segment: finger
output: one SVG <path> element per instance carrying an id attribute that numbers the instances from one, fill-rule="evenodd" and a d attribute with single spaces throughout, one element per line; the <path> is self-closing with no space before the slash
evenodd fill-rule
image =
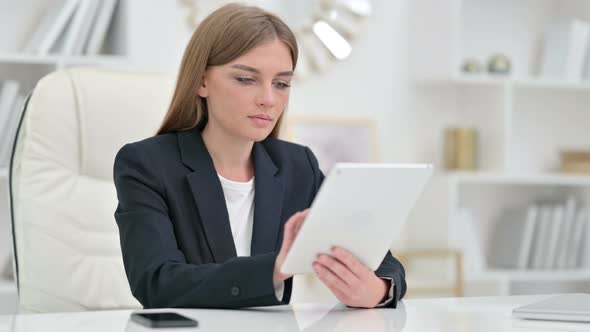
<path id="1" fill-rule="evenodd" d="M 283 245 L 284 246 L 289 246 L 292 241 L 293 241 L 297 224 L 297 221 L 300 214 L 300 212 L 298 212 L 291 216 L 284 226 Z"/>
<path id="2" fill-rule="evenodd" d="M 299 213 L 296 213 L 286 222 L 284 227 L 285 229 L 285 234 L 291 235 L 294 231 L 296 226 L 297 221 L 297 217 Z"/>
<path id="3" fill-rule="evenodd" d="M 339 301 L 346 305 L 351 306 L 358 306 L 348 294 L 337 289 L 330 289 Z"/>
<path id="4" fill-rule="evenodd" d="M 299 233 L 301 229 L 303 224 L 304 224 L 305 219 L 301 219 L 301 221 L 300 219 L 296 225 L 296 229 L 295 234 L 298 234 Z"/>
<path id="5" fill-rule="evenodd" d="M 297 234 L 298 234 L 306 218 L 309 213 L 309 208 L 299 213 L 295 227 L 296 228 L 294 233 Z"/>
<path id="6" fill-rule="evenodd" d="M 292 225 L 296 223 L 302 213 L 303 212 L 299 211 L 295 213 L 289 218 L 289 219 L 286 224 L 290 224 Z"/>
<path id="7" fill-rule="evenodd" d="M 301 212 L 297 212 L 291 216 L 287 221 L 285 224 L 285 227 L 287 227 L 291 226 L 296 223 L 297 218 L 300 213 Z"/>
<path id="8" fill-rule="evenodd" d="M 337 290 L 344 293 L 349 293 L 350 289 L 342 279 L 341 279 L 331 271 L 320 263 L 316 262 L 312 265 L 319 279 L 329 288 L 334 291 Z"/>
<path id="9" fill-rule="evenodd" d="M 298 218 L 297 227 L 297 232 L 299 232 L 299 230 L 305 221 L 307 216 L 309 213 L 309 209 L 305 209 L 307 210 L 302 211 L 299 216 Z"/>
<path id="10" fill-rule="evenodd" d="M 349 268 L 348 269 L 360 279 L 363 279 L 371 276 L 373 272 L 356 258 L 352 253 L 345 249 L 340 247 L 335 247 L 332 249 L 332 253 L 334 256 L 336 258 Z"/>
<path id="11" fill-rule="evenodd" d="M 285 224 L 284 237 L 284 244 L 290 246 L 294 240 L 299 230 L 304 219 L 308 212 L 304 211 L 300 211 L 293 214 Z"/>
<path id="12" fill-rule="evenodd" d="M 337 259 L 328 255 L 323 254 L 316 260 L 331 271 L 346 283 L 350 288 L 356 288 L 356 286 L 361 280 L 352 272 L 351 272 L 347 266 Z"/>

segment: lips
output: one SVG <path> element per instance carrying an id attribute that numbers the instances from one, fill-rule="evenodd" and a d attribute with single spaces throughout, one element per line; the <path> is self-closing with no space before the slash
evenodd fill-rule
<path id="1" fill-rule="evenodd" d="M 250 116 L 251 118 L 255 118 L 268 121 L 272 121 L 272 118 L 269 116 L 265 114 L 257 114 L 259 115 Z"/>
<path id="2" fill-rule="evenodd" d="M 257 114 L 259 115 L 249 116 L 249 118 L 256 127 L 261 128 L 267 128 L 273 125 L 273 119 L 269 116 L 265 114 Z"/>

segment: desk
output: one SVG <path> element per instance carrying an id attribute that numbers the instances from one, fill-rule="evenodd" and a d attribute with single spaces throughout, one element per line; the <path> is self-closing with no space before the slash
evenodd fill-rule
<path id="1" fill-rule="evenodd" d="M 130 310 L 68 313 L 37 314 L 0 316 L 0 331 L 28 332 L 43 331 L 68 332 L 101 331 L 118 332 L 167 331 L 273 331 L 353 331 L 358 332 L 401 331 L 409 332 L 440 331 L 464 332 L 479 331 L 532 331 L 590 331 L 590 324 L 577 323 L 528 321 L 511 318 L 511 312 L 514 307 L 544 299 L 549 296 L 538 296 L 487 297 L 475 298 L 424 299 L 404 300 L 397 309 L 379 309 L 367 310 L 317 304 L 300 304 L 296 305 L 236 310 L 185 309 L 176 311 L 199 320 L 198 329 L 183 328 L 171 329 L 148 329 L 129 321 Z"/>

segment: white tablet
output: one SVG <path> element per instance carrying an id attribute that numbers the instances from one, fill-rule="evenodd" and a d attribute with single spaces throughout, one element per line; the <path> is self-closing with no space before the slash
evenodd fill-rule
<path id="1" fill-rule="evenodd" d="M 578 293 L 573 293 L 553 297 L 514 309 L 513 316 L 519 318 L 539 320 L 576 321 L 579 322 L 590 322 L 590 294 Z"/>
<path id="2" fill-rule="evenodd" d="M 319 253 L 329 254 L 332 246 L 339 246 L 352 252 L 360 261 L 373 270 L 377 269 L 398 233 L 432 173 L 433 167 L 429 164 L 341 163 L 337 163 L 324 181 L 312 204 L 311 209 L 296 238 L 281 268 L 281 272 L 287 274 L 299 274 L 313 272 L 312 265 Z"/>

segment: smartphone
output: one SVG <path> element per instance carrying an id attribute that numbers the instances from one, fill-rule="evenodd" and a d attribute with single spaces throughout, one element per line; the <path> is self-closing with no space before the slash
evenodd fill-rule
<path id="1" fill-rule="evenodd" d="M 160 312 L 148 313 L 135 312 L 131 314 L 131 320 L 145 326 L 153 328 L 181 327 L 198 327 L 198 321 L 179 314 L 174 312 Z"/>

